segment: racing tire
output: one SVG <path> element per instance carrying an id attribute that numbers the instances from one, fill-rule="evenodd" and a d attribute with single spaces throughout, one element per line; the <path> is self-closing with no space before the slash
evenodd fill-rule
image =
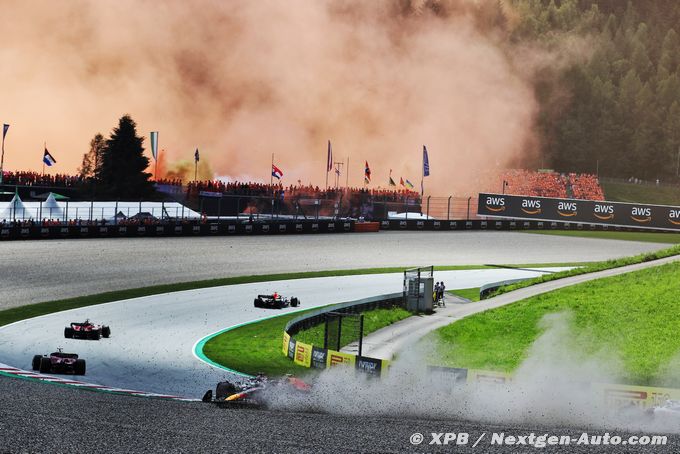
<path id="1" fill-rule="evenodd" d="M 95 340 L 100 340 L 102 334 L 101 330 L 97 330 L 95 331 L 91 331 L 89 337 L 90 339 Z"/>
<path id="2" fill-rule="evenodd" d="M 73 328 L 67 327 L 64 330 L 64 337 L 67 338 L 74 338 L 74 332 Z"/>
<path id="3" fill-rule="evenodd" d="M 262 307 L 261 299 L 257 298 L 254 300 L 254 307 L 258 308 Z"/>
<path id="4" fill-rule="evenodd" d="M 41 355 L 36 355 L 33 357 L 32 364 L 32 370 L 39 370 L 42 357 Z"/>
<path id="5" fill-rule="evenodd" d="M 102 337 L 107 338 L 109 338 L 111 333 L 110 327 L 106 326 L 102 328 Z"/>
<path id="6" fill-rule="evenodd" d="M 85 375 L 86 371 L 86 364 L 85 360 L 81 359 L 77 359 L 74 365 L 74 374 L 77 375 Z"/>
<path id="7" fill-rule="evenodd" d="M 46 357 L 41 357 L 39 367 L 39 372 L 42 373 L 49 373 L 51 370 L 51 362 L 50 358 Z"/>
<path id="8" fill-rule="evenodd" d="M 293 307 L 299 307 L 300 303 L 298 299 L 299 298 L 294 297 L 292 299 L 291 297 L 290 305 Z"/>

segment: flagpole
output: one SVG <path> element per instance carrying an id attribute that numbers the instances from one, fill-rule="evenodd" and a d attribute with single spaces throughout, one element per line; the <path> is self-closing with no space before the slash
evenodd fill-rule
<path id="1" fill-rule="evenodd" d="M 421 201 L 424 196 L 424 175 L 425 167 L 424 169 L 425 152 L 423 151 L 422 159 L 421 174 Z"/>
<path id="2" fill-rule="evenodd" d="M 45 170 L 45 156 L 44 156 L 43 157 L 42 171 L 42 175 L 44 178 Z M 46 148 L 46 140 L 44 143 L 44 150 L 45 152 Z M 43 156 L 44 154 L 44 152 L 43 151 Z"/>
<path id="3" fill-rule="evenodd" d="M 350 168 L 349 165 L 350 159 L 348 155 L 347 159 L 347 163 L 346 180 L 346 187 L 349 188 L 348 181 Z"/>
<path id="4" fill-rule="evenodd" d="M 6 131 L 5 126 L 9 127 L 9 125 L 7 125 L 3 124 L 2 139 L 2 152 L 0 160 L 0 184 L 4 183 L 3 182 L 4 176 L 4 153 L 5 133 Z"/>
<path id="5" fill-rule="evenodd" d="M 326 171 L 326 178 L 325 185 L 326 191 L 328 188 L 328 179 L 329 167 L 330 153 L 330 149 L 331 145 L 330 144 L 330 139 L 328 142 L 327 156 Z"/>
<path id="6" fill-rule="evenodd" d="M 196 153 L 195 156 L 195 174 L 194 183 L 198 182 L 197 181 L 197 170 L 198 160 L 196 158 Z"/>
<path id="7" fill-rule="evenodd" d="M 272 157 L 270 171 L 270 187 L 274 186 L 273 185 L 273 177 L 274 159 L 274 153 L 272 153 Z M 272 190 L 273 192 L 273 187 Z"/>

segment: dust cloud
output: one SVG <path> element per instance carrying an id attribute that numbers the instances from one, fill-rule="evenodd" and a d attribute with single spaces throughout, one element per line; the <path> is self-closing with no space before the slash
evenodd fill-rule
<path id="1" fill-rule="evenodd" d="M 527 64 L 530 52 L 525 48 L 513 58 L 506 39 L 515 15 L 506 2 L 461 0 L 397 1 L 328 0 L 156 2 L 127 0 L 108 2 L 30 0 L 26 2 L 5 2 L 0 20 L 0 96 L 3 101 L 2 121 L 12 124 L 6 140 L 6 169 L 40 169 L 43 140 L 59 163 L 50 171 L 73 173 L 95 132 L 109 133 L 121 115 L 128 113 L 138 122 L 140 135 L 159 130 L 159 147 L 166 150 L 168 162 L 191 160 L 196 146 L 210 160 L 214 176 L 246 177 L 268 181 L 272 152 L 284 175 L 283 183 L 324 184 L 327 140 L 331 138 L 336 161 L 349 161 L 349 184 L 361 185 L 364 161 L 368 160 L 373 172 L 372 187 L 386 186 L 390 168 L 397 182 L 401 176 L 415 183 L 420 179 L 422 145 L 428 145 L 432 175 L 426 179 L 426 191 L 441 194 L 459 193 L 475 183 L 477 170 L 513 165 L 537 153 L 532 127 L 537 108 Z"/>

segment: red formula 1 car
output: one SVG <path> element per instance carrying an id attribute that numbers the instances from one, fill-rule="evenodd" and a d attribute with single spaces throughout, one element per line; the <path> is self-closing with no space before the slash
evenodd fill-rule
<path id="1" fill-rule="evenodd" d="M 286 307 L 298 307 L 300 303 L 299 299 L 295 297 L 288 298 L 284 297 L 279 294 L 275 292 L 274 294 L 268 295 L 259 295 L 255 298 L 254 303 L 254 307 L 259 308 L 269 308 L 282 309 Z"/>
<path id="2" fill-rule="evenodd" d="M 65 338 L 84 339 L 98 340 L 102 337 L 106 338 L 110 337 L 111 331 L 109 326 L 91 323 L 89 319 L 84 322 L 72 322 L 69 326 L 64 328 L 64 334 Z"/>
<path id="3" fill-rule="evenodd" d="M 48 355 L 34 355 L 32 362 L 32 369 L 44 373 L 64 373 L 78 375 L 85 375 L 86 371 L 86 363 L 84 359 L 79 359 L 78 355 L 73 353 L 64 353 L 60 347 L 57 352 L 54 352 Z"/>

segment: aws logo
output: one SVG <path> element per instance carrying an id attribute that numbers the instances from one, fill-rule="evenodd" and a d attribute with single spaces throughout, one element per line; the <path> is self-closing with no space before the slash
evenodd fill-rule
<path id="1" fill-rule="evenodd" d="M 486 197 L 486 209 L 493 212 L 501 212 L 505 210 L 505 199 L 501 197 Z"/>
<path id="2" fill-rule="evenodd" d="M 611 205 L 595 204 L 594 213 L 595 217 L 601 220 L 612 220 L 614 217 L 614 206 Z"/>
<path id="3" fill-rule="evenodd" d="M 633 207 L 631 213 L 631 218 L 635 221 L 641 223 L 646 223 L 651 221 L 651 208 Z"/>
<path id="4" fill-rule="evenodd" d="M 558 202 L 557 210 L 559 215 L 565 217 L 571 217 L 577 215 L 577 204 L 574 202 Z"/>
<path id="5" fill-rule="evenodd" d="M 533 215 L 541 213 L 541 200 L 532 200 L 522 199 L 522 211 L 528 214 Z"/>
<path id="6" fill-rule="evenodd" d="M 680 225 L 680 210 L 675 210 L 671 209 L 669 212 L 669 222 L 675 225 Z"/>

